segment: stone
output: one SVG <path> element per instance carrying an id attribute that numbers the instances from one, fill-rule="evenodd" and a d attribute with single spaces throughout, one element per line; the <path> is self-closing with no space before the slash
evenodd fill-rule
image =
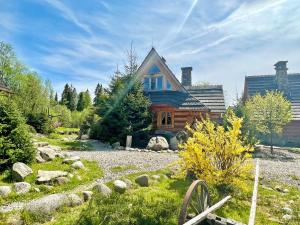
<path id="1" fill-rule="evenodd" d="M 14 163 L 12 167 L 12 176 L 15 181 L 23 181 L 25 177 L 31 174 L 32 173 L 33 173 L 32 169 L 25 164 L 21 162 L 16 162 L 18 163 Z"/>
<path id="2" fill-rule="evenodd" d="M 40 154 L 41 157 L 46 161 L 51 161 L 56 157 L 57 153 L 52 149 L 48 147 L 39 147 L 38 150 Z"/>
<path id="3" fill-rule="evenodd" d="M 65 177 L 56 177 L 58 178 L 54 178 L 56 179 L 54 180 L 56 184 L 61 185 L 63 185 L 69 182 L 70 182 L 69 178 Z"/>
<path id="4" fill-rule="evenodd" d="M 75 161 L 77 162 L 74 162 L 71 166 L 76 169 L 83 169 L 84 168 L 84 164 L 80 161 Z"/>
<path id="5" fill-rule="evenodd" d="M 54 180 L 55 178 L 60 177 L 64 177 L 68 175 L 68 172 L 62 171 L 50 171 L 38 170 L 37 181 L 39 183 L 48 183 Z"/>
<path id="6" fill-rule="evenodd" d="M 112 192 L 110 188 L 104 184 L 102 183 L 98 183 L 92 188 L 105 196 L 109 196 Z"/>
<path id="7" fill-rule="evenodd" d="M 280 192 L 284 191 L 283 190 L 281 186 L 275 186 L 275 190 Z"/>
<path id="8" fill-rule="evenodd" d="M 34 145 L 36 147 L 45 147 L 49 145 L 49 143 L 47 142 L 35 142 Z"/>
<path id="9" fill-rule="evenodd" d="M 61 151 L 61 147 L 57 146 L 49 145 L 48 147 L 52 149 L 57 152 L 60 152 Z"/>
<path id="10" fill-rule="evenodd" d="M 20 215 L 16 214 L 9 216 L 9 218 L 7 220 L 7 224 L 10 225 L 23 225 L 24 223 L 24 222 L 21 217 Z"/>
<path id="11" fill-rule="evenodd" d="M 30 190 L 31 189 L 31 185 L 29 183 L 25 182 L 16 182 L 18 183 L 14 183 L 14 190 L 15 190 L 17 194 L 21 194 L 28 193 Z"/>
<path id="12" fill-rule="evenodd" d="M 11 187 L 9 186 L 0 186 L 0 196 L 3 197 L 7 197 L 11 192 Z"/>
<path id="13" fill-rule="evenodd" d="M 78 161 L 80 161 L 80 157 L 78 156 L 70 156 L 72 157 L 65 158 L 63 161 L 63 163 L 72 163 Z"/>
<path id="14" fill-rule="evenodd" d="M 58 193 L 60 194 L 56 194 L 48 195 L 44 197 L 28 202 L 25 206 L 25 210 L 26 210 L 36 215 L 41 215 L 45 214 L 48 215 L 53 212 L 64 206 L 68 206 L 69 204 L 69 199 L 67 195 L 63 193 Z"/>
<path id="15" fill-rule="evenodd" d="M 114 187 L 114 190 L 119 193 L 124 193 L 126 191 L 127 187 L 126 183 L 123 181 L 119 180 L 115 180 L 113 183 Z"/>
<path id="16" fill-rule="evenodd" d="M 120 142 L 116 142 L 112 144 L 112 148 L 114 149 L 118 149 L 120 146 Z"/>
<path id="17" fill-rule="evenodd" d="M 284 193 L 288 193 L 290 191 L 287 189 L 283 189 L 282 192 Z"/>
<path id="18" fill-rule="evenodd" d="M 68 197 L 68 205 L 72 207 L 81 205 L 82 203 L 83 205 L 83 202 L 81 198 L 76 194 L 69 194 Z"/>
<path id="19" fill-rule="evenodd" d="M 122 179 L 126 184 L 129 189 L 132 185 L 132 184 L 131 180 L 130 180 L 126 178 Z"/>
<path id="20" fill-rule="evenodd" d="M 286 221 L 293 219 L 292 218 L 292 216 L 287 214 L 283 215 L 282 219 Z"/>
<path id="21" fill-rule="evenodd" d="M 273 189 L 265 185 L 262 185 L 262 188 L 266 190 L 273 190 Z"/>
<path id="22" fill-rule="evenodd" d="M 33 189 L 35 192 L 40 192 L 40 189 L 36 187 Z"/>
<path id="23" fill-rule="evenodd" d="M 83 191 L 82 194 L 83 194 L 83 198 L 85 202 L 90 200 L 92 196 L 93 192 L 91 191 Z"/>
<path id="24" fill-rule="evenodd" d="M 70 179 L 74 177 L 75 176 L 71 173 L 69 173 L 68 176 Z"/>
<path id="25" fill-rule="evenodd" d="M 172 150 L 167 150 L 168 153 L 174 153 L 174 151 Z"/>
<path id="26" fill-rule="evenodd" d="M 149 185 L 149 176 L 145 174 L 146 175 L 141 175 L 136 178 L 135 181 L 136 183 L 142 187 L 148 187 Z"/>
<path id="27" fill-rule="evenodd" d="M 147 147 L 147 149 L 157 151 L 165 150 L 169 149 L 169 145 L 167 141 L 164 137 L 160 136 L 156 136 L 158 137 L 152 137 L 149 141 Z"/>
<path id="28" fill-rule="evenodd" d="M 152 175 L 151 177 L 155 180 L 159 180 L 160 179 L 160 175 Z"/>
<path id="29" fill-rule="evenodd" d="M 293 212 L 293 210 L 292 209 L 288 207 L 285 207 L 281 209 L 287 214 L 292 214 Z"/>
<path id="30" fill-rule="evenodd" d="M 39 163 L 43 163 L 46 161 L 41 157 L 40 152 L 37 152 L 35 159 L 37 160 L 35 161 Z"/>
<path id="31" fill-rule="evenodd" d="M 290 204 L 294 204 L 294 200 L 289 200 L 288 203 Z"/>

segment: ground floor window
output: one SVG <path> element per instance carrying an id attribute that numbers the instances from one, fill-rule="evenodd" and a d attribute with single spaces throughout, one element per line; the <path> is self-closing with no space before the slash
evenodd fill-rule
<path id="1" fill-rule="evenodd" d="M 158 113 L 158 117 L 159 125 L 162 126 L 172 126 L 173 124 L 172 112 L 160 112 Z"/>

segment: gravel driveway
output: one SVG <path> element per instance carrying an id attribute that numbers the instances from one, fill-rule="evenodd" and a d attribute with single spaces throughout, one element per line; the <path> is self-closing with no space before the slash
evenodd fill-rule
<path id="1" fill-rule="evenodd" d="M 79 156 L 84 159 L 89 160 L 98 161 L 99 165 L 104 171 L 104 176 L 101 180 L 105 182 L 127 174 L 147 171 L 151 171 L 158 170 L 164 168 L 169 164 L 179 159 L 177 154 L 171 153 L 157 153 L 147 152 L 125 151 L 115 151 L 110 150 L 106 151 L 88 151 L 84 152 L 78 151 L 68 151 L 73 156 Z M 119 172 L 114 172 L 110 170 L 115 167 L 118 166 L 133 166 L 137 168 L 133 170 L 132 169 Z"/>
<path id="2" fill-rule="evenodd" d="M 298 153 L 289 152 L 289 151 L 281 149 L 274 149 L 274 155 L 271 155 L 269 149 L 264 149 L 256 154 L 257 158 L 260 158 L 260 174 L 264 180 L 275 180 L 279 181 L 288 185 L 292 185 L 298 187 L 300 190 L 300 152 Z"/>

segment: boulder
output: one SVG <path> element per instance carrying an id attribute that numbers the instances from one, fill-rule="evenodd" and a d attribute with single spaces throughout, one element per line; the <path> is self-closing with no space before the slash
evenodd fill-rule
<path id="1" fill-rule="evenodd" d="M 104 184 L 102 183 L 98 183 L 92 188 L 105 196 L 109 196 L 112 192 L 110 188 Z"/>
<path id="2" fill-rule="evenodd" d="M 76 194 L 69 194 L 68 197 L 68 205 L 72 207 L 81 205 L 82 203 L 83 205 L 83 200 Z"/>
<path id="3" fill-rule="evenodd" d="M 29 183 L 25 182 L 16 182 L 18 183 L 14 183 L 14 188 L 17 194 L 23 194 L 29 192 L 31 188 L 31 185 Z"/>
<path id="4" fill-rule="evenodd" d="M 71 181 L 70 180 L 70 179 L 66 177 L 56 177 L 58 178 L 54 178 L 56 179 L 54 180 L 56 184 L 61 185 L 63 185 Z"/>
<path id="5" fill-rule="evenodd" d="M 49 143 L 47 142 L 35 142 L 34 145 L 36 147 L 44 147 L 49 145 Z"/>
<path id="6" fill-rule="evenodd" d="M 142 187 L 148 187 L 149 185 L 149 176 L 145 174 L 146 175 L 141 175 L 136 178 L 135 181 L 136 183 Z"/>
<path id="7" fill-rule="evenodd" d="M 292 209 L 288 207 L 285 207 L 281 209 L 287 214 L 292 214 L 293 212 L 293 210 Z"/>
<path id="8" fill-rule="evenodd" d="M 48 215 L 53 212 L 64 206 L 68 206 L 69 204 L 69 199 L 67 195 L 67 194 L 60 193 L 58 194 L 54 194 L 43 197 L 29 202 L 25 205 L 25 210 L 26 210 L 33 214 L 38 215 L 40 216 L 44 214 Z"/>
<path id="9" fill-rule="evenodd" d="M 71 166 L 76 169 L 83 169 L 84 168 L 84 164 L 80 161 L 75 161 L 77 162 L 74 162 Z"/>
<path id="10" fill-rule="evenodd" d="M 9 195 L 11 192 L 11 187 L 9 186 L 0 186 L 0 195 L 1 197 L 5 197 Z"/>
<path id="11" fill-rule="evenodd" d="M 80 161 L 80 157 L 78 156 L 70 156 L 72 157 L 68 157 L 63 160 L 64 163 L 72 163 L 78 161 Z"/>
<path id="12" fill-rule="evenodd" d="M 51 161 L 55 158 L 57 154 L 56 151 L 51 148 L 47 147 L 39 147 L 38 150 L 40 152 L 40 156 L 46 161 Z"/>
<path id="13" fill-rule="evenodd" d="M 32 173 L 33 173 L 32 169 L 25 164 L 21 162 L 16 162 L 18 163 L 14 163 L 12 169 L 12 176 L 15 181 L 23 181 L 25 177 Z"/>
<path id="14" fill-rule="evenodd" d="M 93 192 L 91 191 L 83 191 L 82 194 L 83 194 L 83 198 L 85 202 L 91 199 Z"/>
<path id="15" fill-rule="evenodd" d="M 16 214 L 12 215 L 10 215 L 7 220 L 7 224 L 10 225 L 21 225 L 25 224 L 23 220 L 20 215 Z"/>
<path id="16" fill-rule="evenodd" d="M 116 180 L 113 182 L 114 186 L 114 190 L 119 193 L 124 193 L 126 191 L 127 187 L 126 183 L 124 181 L 118 180 Z"/>
<path id="17" fill-rule="evenodd" d="M 286 215 L 283 215 L 282 219 L 286 221 L 288 221 L 292 219 L 292 216 L 288 214 L 284 214 Z"/>
<path id="18" fill-rule="evenodd" d="M 36 159 L 36 162 L 41 163 L 45 162 L 45 160 L 41 157 L 40 152 L 37 152 L 35 159 Z"/>
<path id="19" fill-rule="evenodd" d="M 169 145 L 166 139 L 165 138 L 161 136 L 156 136 L 158 137 L 152 137 L 149 141 L 148 146 L 147 144 L 147 149 L 151 150 L 158 151 L 169 149 Z"/>
<path id="20" fill-rule="evenodd" d="M 160 175 L 152 175 L 151 177 L 155 180 L 159 180 L 161 178 Z"/>
<path id="21" fill-rule="evenodd" d="M 116 142 L 112 144 L 112 148 L 114 149 L 118 149 L 120 146 L 120 142 Z"/>
<path id="22" fill-rule="evenodd" d="M 48 147 L 57 152 L 60 152 L 61 151 L 61 147 L 57 146 L 49 145 Z"/>
<path id="23" fill-rule="evenodd" d="M 129 189 L 132 185 L 132 184 L 131 180 L 130 180 L 126 178 L 122 179 L 126 184 Z"/>
<path id="24" fill-rule="evenodd" d="M 62 171 L 50 171 L 38 170 L 37 181 L 39 183 L 48 183 L 52 181 L 56 178 L 60 177 L 64 177 L 68 175 L 68 172 Z"/>

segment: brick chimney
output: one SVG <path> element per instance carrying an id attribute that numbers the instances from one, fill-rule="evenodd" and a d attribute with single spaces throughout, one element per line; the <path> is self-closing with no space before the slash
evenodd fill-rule
<path id="1" fill-rule="evenodd" d="M 181 82 L 183 86 L 191 86 L 192 84 L 192 76 L 191 71 L 192 73 L 192 67 L 183 67 L 181 68 L 182 72 Z"/>
<path id="2" fill-rule="evenodd" d="M 278 87 L 278 88 L 280 91 L 287 92 L 288 90 L 288 77 L 287 72 L 288 68 L 287 67 L 287 62 L 289 61 L 279 61 L 273 66 L 275 66 L 276 74 L 276 79 Z"/>

